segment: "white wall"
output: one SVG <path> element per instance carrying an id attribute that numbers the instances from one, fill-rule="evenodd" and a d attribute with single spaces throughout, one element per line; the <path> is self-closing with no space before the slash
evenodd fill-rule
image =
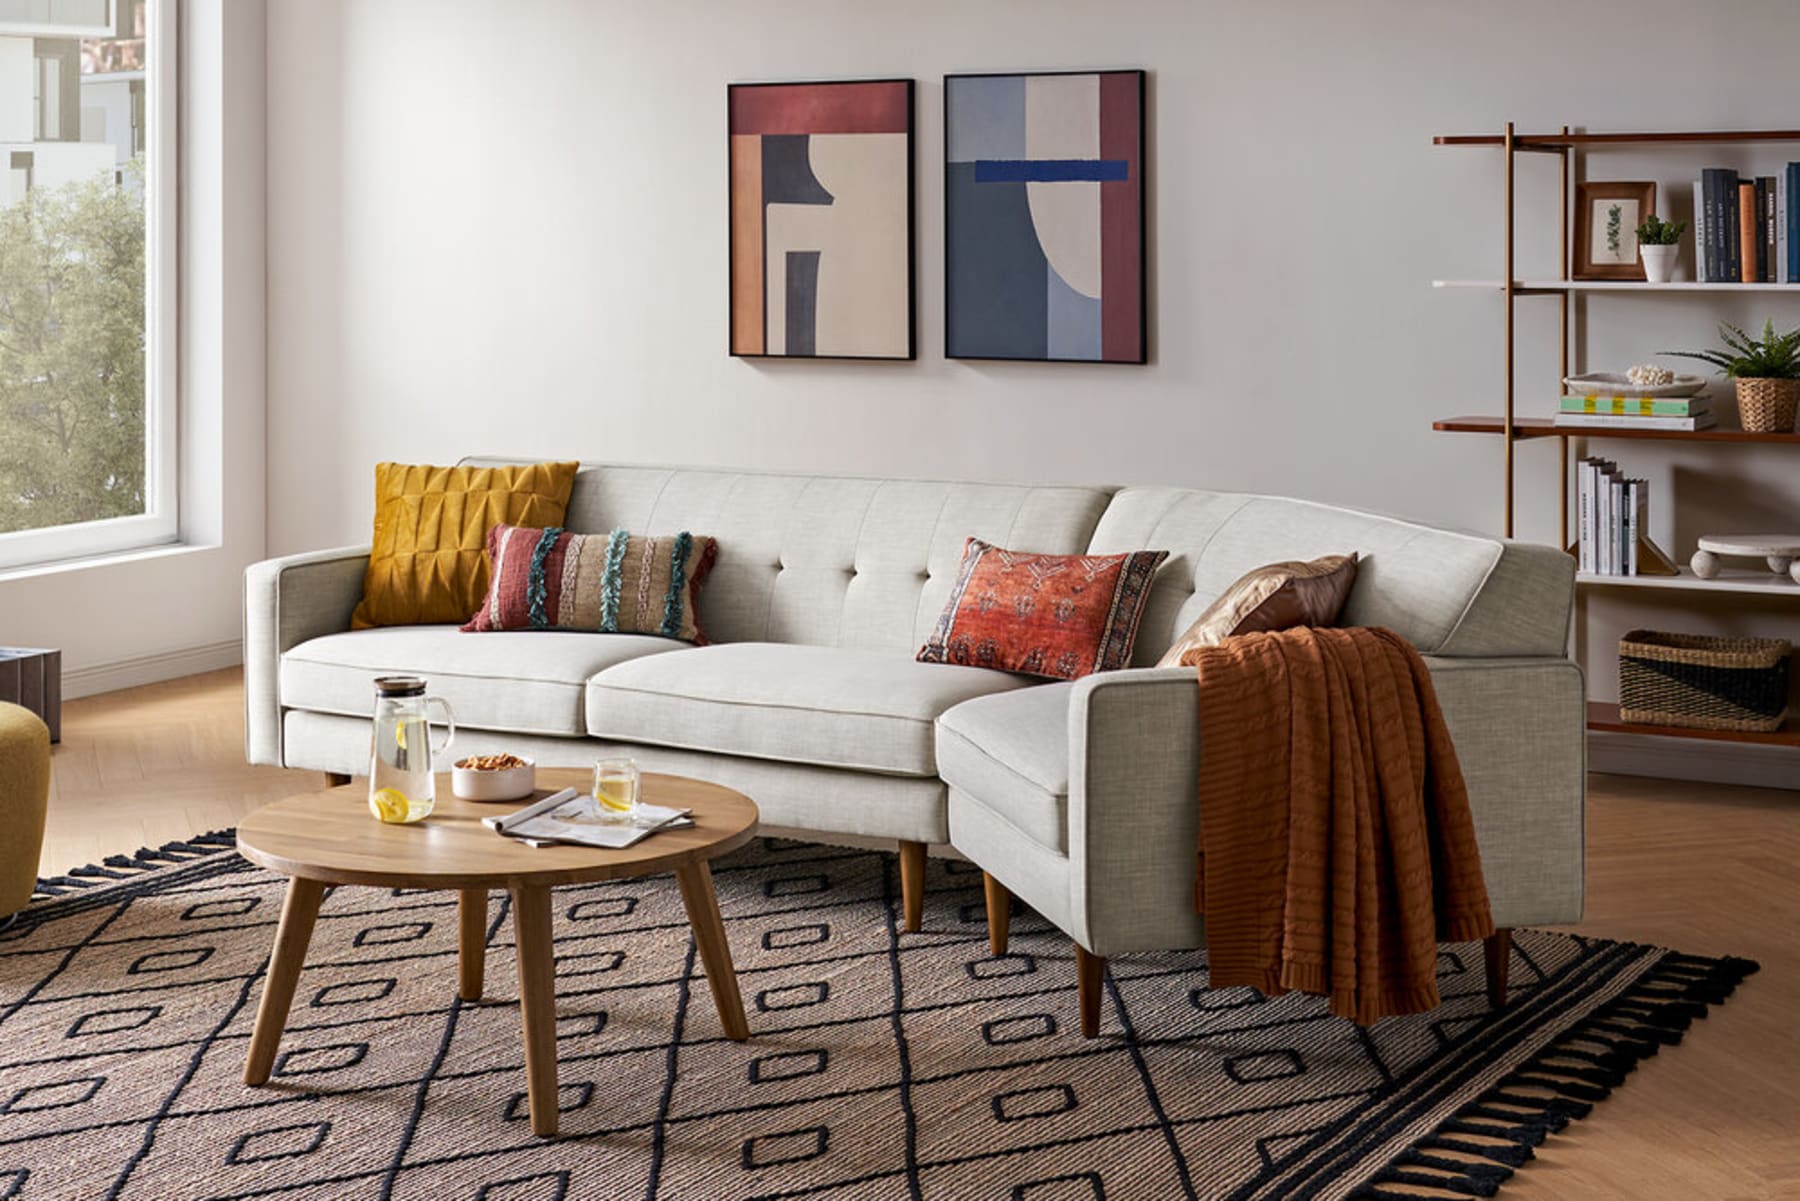
<path id="1" fill-rule="evenodd" d="M 1435 3 L 937 0 L 889 6 L 814 0 L 649 4 L 628 0 L 307 0 L 270 11 L 270 546 L 277 552 L 366 539 L 377 459 L 446 460 L 474 451 L 954 477 L 1177 483 L 1291 492 L 1493 530 L 1498 525 L 1498 441 L 1431 433 L 1432 417 L 1496 408 L 1500 348 L 1497 298 L 1432 292 L 1430 278 L 1499 271 L 1499 153 L 1431 147 L 1433 133 L 1584 124 L 1597 129 L 1792 124 L 1791 51 L 1800 23 L 1793 3 Z M 951 362 L 942 358 L 941 77 L 945 71 L 1087 67 L 1149 68 L 1152 362 L 1148 367 Z M 729 81 L 889 75 L 918 78 L 918 363 L 747 362 L 726 356 L 725 84 Z M 1594 344 L 1595 365 L 1636 362 L 1658 347 L 1705 342 L 1711 314 L 1697 305 L 1594 301 L 1633 327 Z M 1525 447 L 1521 534 L 1554 539 L 1553 445 Z M 1521 366 L 1553 396 L 1555 316 L 1548 300 L 1523 327 Z M 1770 484 L 1794 459 L 1752 454 L 1683 460 Z M 1547 182 L 1524 239 L 1544 272 L 1553 268 L 1555 193 Z M 1673 182 L 1720 155 L 1658 161 Z M 1689 82 L 1677 87 L 1636 66 L 1666 58 Z M 1734 301 L 1720 310 L 1749 320 L 1766 307 Z"/>
<path id="2" fill-rule="evenodd" d="M 264 225 L 263 86 L 264 7 L 260 0 L 187 0 L 183 9 L 182 287 L 181 372 L 182 534 L 187 546 L 108 561 L 106 565 L 0 575 L 0 635 L 8 644 L 59 647 L 64 651 L 65 696 L 110 689 L 237 662 L 240 656 L 242 570 L 264 554 Z"/>

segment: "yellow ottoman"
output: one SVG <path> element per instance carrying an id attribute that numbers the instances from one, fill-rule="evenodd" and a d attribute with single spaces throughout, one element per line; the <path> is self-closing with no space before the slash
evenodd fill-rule
<path id="1" fill-rule="evenodd" d="M 34 891 L 45 824 L 50 776 L 50 740 L 47 725 L 28 709 L 0 701 L 0 924 L 27 905 Z"/>

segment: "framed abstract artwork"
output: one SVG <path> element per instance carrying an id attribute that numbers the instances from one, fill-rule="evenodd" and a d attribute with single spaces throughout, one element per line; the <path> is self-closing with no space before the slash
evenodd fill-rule
<path id="1" fill-rule="evenodd" d="M 730 353 L 737 356 L 909 359 L 915 356 L 913 244 L 913 80 L 740 84 L 728 87 L 730 235 Z"/>
<path id="2" fill-rule="evenodd" d="M 950 75 L 945 78 L 946 354 L 954 358 L 1144 363 L 1146 351 L 1144 71 Z"/>

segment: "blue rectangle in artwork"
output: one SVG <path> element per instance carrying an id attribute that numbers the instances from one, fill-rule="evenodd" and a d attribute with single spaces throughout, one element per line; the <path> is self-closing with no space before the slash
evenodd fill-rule
<path id="1" fill-rule="evenodd" d="M 1127 160 L 1081 159 L 1026 159 L 1022 160 L 978 160 L 975 164 L 975 183 L 1022 182 L 1124 181 L 1129 178 Z"/>

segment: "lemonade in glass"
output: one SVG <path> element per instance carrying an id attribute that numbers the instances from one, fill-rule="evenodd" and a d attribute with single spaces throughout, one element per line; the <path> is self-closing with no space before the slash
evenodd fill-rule
<path id="1" fill-rule="evenodd" d="M 640 787 L 640 772 L 632 758 L 606 758 L 596 761 L 593 780 L 593 795 L 597 803 L 598 815 L 603 822 L 622 824 L 634 821 L 638 811 Z"/>

